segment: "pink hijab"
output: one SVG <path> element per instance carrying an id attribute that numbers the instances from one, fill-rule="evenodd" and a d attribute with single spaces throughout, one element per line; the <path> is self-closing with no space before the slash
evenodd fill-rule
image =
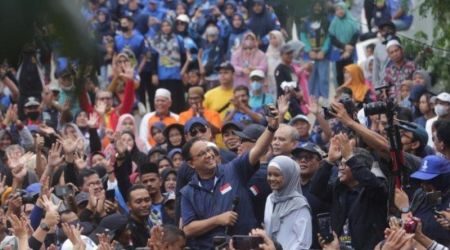
<path id="1" fill-rule="evenodd" d="M 132 131 L 135 137 L 135 142 L 138 149 L 142 152 L 146 153 L 145 149 L 145 145 L 142 140 L 138 137 L 138 127 L 137 129 L 135 118 L 130 114 L 127 113 L 120 116 L 117 124 L 115 132 L 122 132 L 125 128 L 123 125 L 124 121 L 127 119 L 131 119 L 133 126 Z"/>

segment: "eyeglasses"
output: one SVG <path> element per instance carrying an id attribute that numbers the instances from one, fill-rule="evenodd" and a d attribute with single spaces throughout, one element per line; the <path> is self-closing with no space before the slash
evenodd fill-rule
<path id="1" fill-rule="evenodd" d="M 252 48 L 248 47 L 244 47 L 243 50 L 252 50 Z"/>
<path id="2" fill-rule="evenodd" d="M 113 98 L 109 96 L 106 97 L 99 97 L 98 99 L 103 101 L 104 100 L 110 100 Z"/>
<path id="3" fill-rule="evenodd" d="M 115 63 L 119 64 L 123 64 L 129 62 L 129 60 L 119 60 Z"/>
<path id="4" fill-rule="evenodd" d="M 190 136 L 193 137 L 197 136 L 198 132 L 199 133 L 203 134 L 206 133 L 207 129 L 205 126 L 201 126 L 201 127 L 192 128 L 189 132 Z"/>

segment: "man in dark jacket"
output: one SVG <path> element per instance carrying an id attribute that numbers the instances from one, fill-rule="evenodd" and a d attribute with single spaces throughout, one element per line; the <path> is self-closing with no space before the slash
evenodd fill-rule
<path id="1" fill-rule="evenodd" d="M 385 182 L 377 178 L 370 170 L 373 160 L 369 152 L 363 149 L 357 148 L 353 150 L 351 144 L 346 135 L 341 134 L 332 138 L 328 154 L 328 158 L 322 161 L 320 167 L 312 179 L 311 184 L 310 192 L 315 195 L 324 202 L 331 202 L 331 218 L 332 228 L 341 239 L 341 242 L 351 246 L 356 249 L 373 249 L 376 244 L 384 238 L 383 231 L 387 227 L 386 218 L 386 204 L 388 196 L 387 187 Z M 335 165 L 339 165 L 338 179 L 333 183 L 329 182 L 332 170 Z"/>

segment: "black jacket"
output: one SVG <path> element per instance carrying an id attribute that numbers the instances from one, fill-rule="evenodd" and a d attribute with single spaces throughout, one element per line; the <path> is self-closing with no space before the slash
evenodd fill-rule
<path id="1" fill-rule="evenodd" d="M 349 224 L 349 229 L 352 240 L 352 246 L 356 249 L 373 249 L 380 241 L 384 239 L 384 231 L 387 226 L 386 219 L 387 212 L 386 207 L 388 195 L 386 183 L 378 178 L 371 172 L 363 157 L 356 155 L 349 159 L 346 163 L 351 169 L 353 177 L 359 182 L 358 187 L 352 190 L 338 180 L 333 183 L 329 182 L 332 171 L 333 165 L 323 160 L 319 169 L 314 176 L 311 182 L 310 192 L 315 195 L 324 202 L 331 203 L 331 221 L 333 230 L 340 236 L 343 234 L 343 226 L 348 218 Z M 349 202 L 350 193 L 356 194 L 351 202 Z"/>

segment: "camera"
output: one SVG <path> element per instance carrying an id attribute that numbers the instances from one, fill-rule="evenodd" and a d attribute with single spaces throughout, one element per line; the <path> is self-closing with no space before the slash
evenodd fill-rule
<path id="1" fill-rule="evenodd" d="M 39 193 L 35 192 L 28 192 L 25 190 L 19 190 L 16 192 L 20 195 L 23 204 L 32 204 L 36 203 L 38 198 L 39 198 Z"/>
<path id="2" fill-rule="evenodd" d="M 387 113 L 388 109 L 388 105 L 384 102 L 380 101 L 376 102 L 374 102 L 364 105 L 364 112 L 366 116 L 381 114 L 383 114 Z"/>
<path id="3" fill-rule="evenodd" d="M 352 99 L 348 96 L 344 95 L 340 98 L 339 102 L 343 104 L 345 108 L 348 115 L 353 118 L 353 114 L 356 108 L 355 104 L 354 104 Z M 335 117 L 334 116 L 332 113 L 337 113 L 332 108 L 324 107 L 322 107 L 324 113 L 324 117 L 327 121 L 328 120 Z"/>
<path id="4" fill-rule="evenodd" d="M 411 219 L 412 220 L 409 220 L 405 223 L 403 227 L 406 232 L 407 233 L 411 234 L 415 233 L 417 226 L 417 222 Z"/>

